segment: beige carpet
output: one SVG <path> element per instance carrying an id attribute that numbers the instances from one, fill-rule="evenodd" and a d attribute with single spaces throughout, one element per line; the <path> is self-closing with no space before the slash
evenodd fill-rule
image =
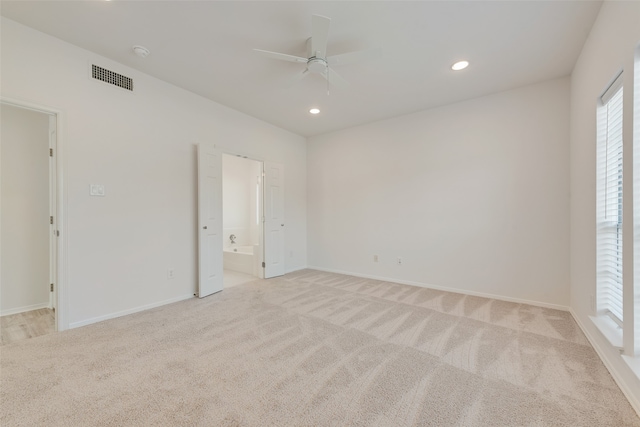
<path id="1" fill-rule="evenodd" d="M 569 314 L 565 312 L 334 274 L 305 270 L 280 278 L 243 284 L 201 300 L 194 299 L 62 333 L 39 337 L 1 347 L 0 423 L 3 427 L 18 426 L 459 426 L 640 426 L 640 421 Z"/>

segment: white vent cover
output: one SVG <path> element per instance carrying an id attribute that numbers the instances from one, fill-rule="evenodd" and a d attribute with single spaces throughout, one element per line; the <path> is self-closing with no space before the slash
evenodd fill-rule
<path id="1" fill-rule="evenodd" d="M 92 76 L 93 78 L 128 90 L 133 92 L 133 82 L 132 78 L 123 75 L 103 68 L 96 65 L 92 65 Z"/>

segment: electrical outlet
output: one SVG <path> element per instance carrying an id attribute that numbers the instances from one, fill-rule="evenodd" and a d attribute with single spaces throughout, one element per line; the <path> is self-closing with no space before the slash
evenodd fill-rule
<path id="1" fill-rule="evenodd" d="M 169 279 L 173 279 L 174 277 L 174 270 L 172 269 L 168 269 L 167 274 L 167 278 Z"/>
<path id="2" fill-rule="evenodd" d="M 379 260 L 378 255 L 373 255 L 373 262 L 377 263 Z"/>
<path id="3" fill-rule="evenodd" d="M 403 261 L 401 257 L 398 257 L 397 259 L 397 263 L 398 265 L 402 265 L 403 263 Z"/>
<path id="4" fill-rule="evenodd" d="M 98 196 L 102 197 L 105 196 L 105 190 L 104 185 L 98 184 L 90 184 L 90 196 Z"/>

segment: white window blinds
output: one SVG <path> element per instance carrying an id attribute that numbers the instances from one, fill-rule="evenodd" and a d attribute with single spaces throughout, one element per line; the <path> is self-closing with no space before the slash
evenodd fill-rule
<path id="1" fill-rule="evenodd" d="M 598 312 L 611 316 L 618 324 L 622 325 L 623 315 L 622 217 L 623 191 L 622 173 L 623 169 L 623 146 L 622 142 L 623 98 L 622 75 L 620 75 L 601 97 L 601 105 L 598 109 L 597 176 L 597 268 Z"/>

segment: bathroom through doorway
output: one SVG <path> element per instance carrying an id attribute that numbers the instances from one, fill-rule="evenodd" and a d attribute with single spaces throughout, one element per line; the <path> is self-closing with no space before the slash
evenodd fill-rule
<path id="1" fill-rule="evenodd" d="M 224 289 L 264 277 L 263 260 L 263 246 L 264 242 L 263 233 L 263 163 L 240 155 L 222 154 L 222 195 L 223 217 L 223 265 Z"/>

